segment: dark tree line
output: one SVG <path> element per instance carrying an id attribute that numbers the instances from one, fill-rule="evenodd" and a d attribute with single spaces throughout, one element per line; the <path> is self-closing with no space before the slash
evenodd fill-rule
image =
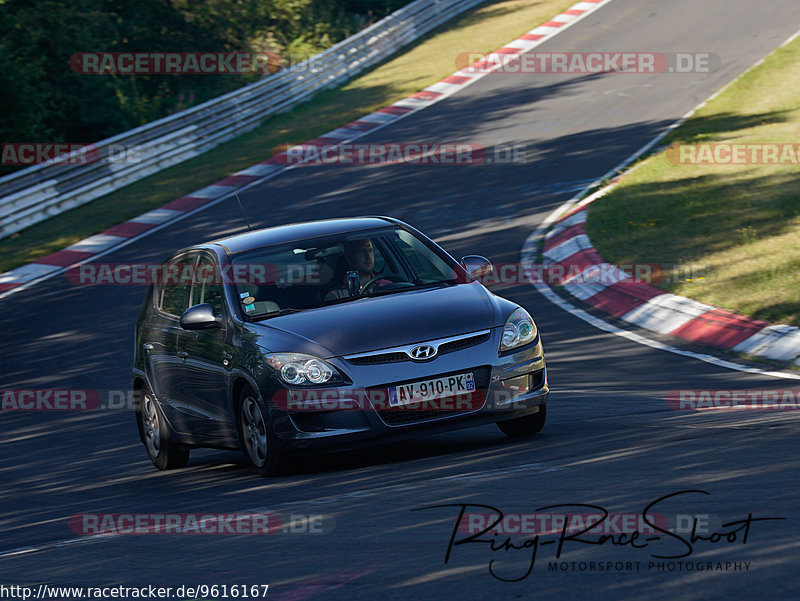
<path id="1" fill-rule="evenodd" d="M 69 57 L 78 52 L 263 52 L 268 50 L 295 56 L 323 50 L 405 4 L 410 0 L 0 0 L 0 142 L 93 142 L 197 104 L 255 80 L 259 74 L 212 75 L 138 74 L 81 75 L 69 68 Z M 0 167 L 0 174 L 8 172 L 8 167 Z"/>

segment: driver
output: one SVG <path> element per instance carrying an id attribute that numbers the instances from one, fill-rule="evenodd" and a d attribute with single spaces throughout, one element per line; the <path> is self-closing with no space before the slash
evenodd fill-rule
<path id="1" fill-rule="evenodd" d="M 376 275 L 373 270 L 375 262 L 374 249 L 370 239 L 349 240 L 343 244 L 345 253 L 344 256 L 347 267 L 347 271 L 357 271 L 359 275 L 359 279 L 360 287 L 359 292 L 363 289 L 363 285 Z M 325 297 L 325 301 L 329 300 L 343 298 L 349 296 L 347 285 L 347 277 L 345 272 L 344 279 L 340 284 L 338 289 L 331 290 Z M 391 280 L 380 279 L 375 282 L 376 287 L 391 283 Z"/>

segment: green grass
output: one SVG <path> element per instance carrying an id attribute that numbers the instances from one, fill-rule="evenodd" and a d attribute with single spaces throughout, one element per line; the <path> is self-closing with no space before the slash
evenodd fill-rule
<path id="1" fill-rule="evenodd" d="M 575 0 L 507 0 L 484 4 L 436 30 L 395 56 L 341 87 L 323 92 L 289 112 L 266 120 L 258 128 L 203 155 L 133 184 L 83 206 L 47 220 L 0 241 L 0 272 L 32 261 L 221 179 L 227 175 L 269 158 L 277 145 L 288 143 L 299 143 L 315 137 L 416 92 L 457 70 L 456 57 L 463 52 L 489 52 L 535 27 L 573 4 Z"/>
<path id="2" fill-rule="evenodd" d="M 663 289 L 742 314 L 770 321 L 800 325 L 800 168 L 796 165 L 694 165 L 671 162 L 664 151 L 642 162 L 605 196 L 590 205 L 586 231 L 604 259 L 618 264 L 649 263 L 664 264 L 668 278 L 658 286 Z M 796 146 L 800 140 L 800 38 L 771 54 L 762 64 L 747 73 L 670 135 L 666 143 L 791 143 Z"/>

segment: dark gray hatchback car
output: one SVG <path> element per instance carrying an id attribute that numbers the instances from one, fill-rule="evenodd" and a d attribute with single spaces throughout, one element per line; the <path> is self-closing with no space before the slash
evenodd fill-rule
<path id="1" fill-rule="evenodd" d="M 325 449 L 343 449 L 374 441 L 496 422 L 509 437 L 536 434 L 545 424 L 548 387 L 541 340 L 533 319 L 523 308 L 488 291 L 477 279 L 493 269 L 483 257 L 467 256 L 459 263 L 415 228 L 387 217 L 367 217 L 302 223 L 254 231 L 184 249 L 166 261 L 145 299 L 136 324 L 133 376 L 138 431 L 152 461 L 160 470 L 185 466 L 191 447 L 240 448 L 262 475 L 284 473 L 293 456 Z"/>

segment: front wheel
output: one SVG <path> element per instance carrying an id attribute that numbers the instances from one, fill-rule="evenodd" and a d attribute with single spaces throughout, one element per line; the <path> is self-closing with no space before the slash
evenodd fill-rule
<path id="1" fill-rule="evenodd" d="M 288 471 L 288 460 L 283 453 L 276 449 L 274 438 L 270 431 L 266 417 L 268 415 L 265 404 L 251 390 L 245 389 L 242 393 L 239 406 L 239 430 L 243 453 L 248 460 L 255 466 L 261 476 L 269 477 L 283 474 Z"/>
<path id="2" fill-rule="evenodd" d="M 142 391 L 141 405 L 137 410 L 137 415 L 140 437 L 147 451 L 151 462 L 160 470 L 175 469 L 185 467 L 189 458 L 189 450 L 173 440 L 172 434 L 155 397 L 149 389 Z"/>
<path id="3" fill-rule="evenodd" d="M 545 426 L 547 412 L 545 404 L 539 406 L 538 412 L 532 415 L 526 416 L 505 421 L 498 422 L 497 425 L 501 431 L 509 437 L 514 438 L 536 435 Z"/>

